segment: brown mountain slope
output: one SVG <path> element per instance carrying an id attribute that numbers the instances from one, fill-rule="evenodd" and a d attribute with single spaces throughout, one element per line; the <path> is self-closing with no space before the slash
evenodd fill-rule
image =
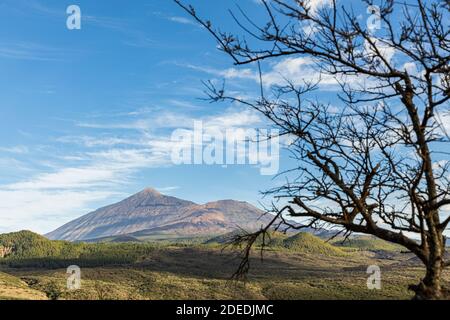
<path id="1" fill-rule="evenodd" d="M 70 222 L 45 236 L 52 239 L 76 241 L 131 234 L 135 236 L 157 234 L 173 234 L 183 236 L 197 236 L 226 233 L 239 228 L 254 230 L 269 222 L 270 216 L 262 216 L 263 212 L 249 203 L 231 200 L 213 202 L 202 205 L 172 197 L 163 195 L 155 190 L 148 188 L 120 202 L 97 210 Z"/>

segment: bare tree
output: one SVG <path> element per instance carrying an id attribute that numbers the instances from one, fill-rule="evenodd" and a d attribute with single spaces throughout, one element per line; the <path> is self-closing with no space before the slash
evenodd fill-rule
<path id="1" fill-rule="evenodd" d="M 410 286 L 418 299 L 443 299 L 446 291 L 441 281 L 443 271 L 450 262 L 445 260 L 446 242 L 444 233 L 450 220 L 444 208 L 450 204 L 449 141 L 443 122 L 444 114 L 449 111 L 450 87 L 450 61 L 449 0 L 412 0 L 406 1 L 380 0 L 378 4 L 371 0 L 350 1 L 328 0 L 319 9 L 309 0 L 260 0 L 260 8 L 265 11 L 268 20 L 263 24 L 256 23 L 241 7 L 229 12 L 243 33 L 236 35 L 221 31 L 209 21 L 201 18 L 193 7 L 180 0 L 174 0 L 214 36 L 222 50 L 231 57 L 236 65 L 256 64 L 260 77 L 260 97 L 251 101 L 228 95 L 225 90 L 208 83 L 210 98 L 214 101 L 232 101 L 244 104 L 262 113 L 291 141 L 288 146 L 298 165 L 287 173 L 288 181 L 285 185 L 266 192 L 289 203 L 276 211 L 278 218 L 288 216 L 302 218 L 306 227 L 336 227 L 347 236 L 352 233 L 370 234 L 387 241 L 404 246 L 421 260 L 426 268 L 426 274 L 419 284 Z M 301 58 L 311 59 L 319 76 L 312 80 L 285 79 L 285 84 L 266 87 L 262 63 L 267 60 Z M 340 86 L 332 102 L 313 98 L 312 92 L 323 86 L 324 78 L 329 86 Z M 372 26 L 356 14 L 354 6 L 372 11 L 379 24 Z M 257 233 L 242 238 L 250 242 L 246 249 L 247 255 L 256 238 L 275 226 L 271 225 Z M 240 265 L 243 271 L 248 270 L 248 261 Z"/>

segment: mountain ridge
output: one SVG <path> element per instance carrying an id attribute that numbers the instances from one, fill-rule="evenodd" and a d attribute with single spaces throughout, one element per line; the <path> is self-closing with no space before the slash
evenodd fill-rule
<path id="1" fill-rule="evenodd" d="M 69 222 L 45 235 L 48 239 L 75 241 L 90 240 L 112 236 L 135 235 L 141 233 L 147 235 L 164 233 L 165 234 L 174 234 L 182 236 L 199 236 L 225 233 L 240 228 L 253 231 L 270 222 L 271 218 L 261 210 L 246 202 L 229 199 L 225 200 L 219 200 L 202 204 L 165 195 L 152 188 L 147 188 L 116 203 L 98 209 Z"/>

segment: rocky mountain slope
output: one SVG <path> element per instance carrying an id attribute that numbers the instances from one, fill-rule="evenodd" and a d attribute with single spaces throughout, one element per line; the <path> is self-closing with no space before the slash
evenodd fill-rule
<path id="1" fill-rule="evenodd" d="M 264 212 L 248 203 L 231 200 L 226 200 L 208 203 L 203 205 L 169 196 L 164 195 L 153 189 L 148 188 L 120 202 L 97 210 L 68 223 L 46 235 L 50 239 L 76 241 L 123 235 L 144 236 L 155 234 L 161 234 L 185 236 L 200 236 L 226 233 L 241 228 L 248 230 L 254 230 L 271 221 L 269 215 L 262 216 Z"/>

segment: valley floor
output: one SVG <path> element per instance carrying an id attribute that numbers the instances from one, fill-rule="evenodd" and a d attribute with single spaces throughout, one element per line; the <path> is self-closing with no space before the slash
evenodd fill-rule
<path id="1" fill-rule="evenodd" d="M 76 291 L 66 291 L 66 269 L 22 268 L 0 267 L 0 299 L 42 299 L 46 298 L 95 300 L 100 299 L 264 299 L 411 299 L 412 293 L 407 290 L 408 285 L 417 283 L 424 271 L 418 264 L 414 263 L 411 255 L 397 252 L 384 252 L 352 251 L 340 256 L 333 256 L 281 250 L 265 250 L 263 262 L 260 259 L 259 252 L 255 252 L 251 261 L 251 269 L 246 283 L 230 281 L 230 277 L 236 270 L 239 260 L 234 252 L 217 247 L 200 245 L 189 247 L 170 246 L 158 248 L 141 257 L 136 263 L 125 265 L 89 268 L 82 268 L 82 278 L 81 289 Z M 378 265 L 381 269 L 381 290 L 369 290 L 366 285 L 369 276 L 366 272 L 369 265 Z M 449 275 L 445 274 L 446 280 L 450 280 Z"/>

